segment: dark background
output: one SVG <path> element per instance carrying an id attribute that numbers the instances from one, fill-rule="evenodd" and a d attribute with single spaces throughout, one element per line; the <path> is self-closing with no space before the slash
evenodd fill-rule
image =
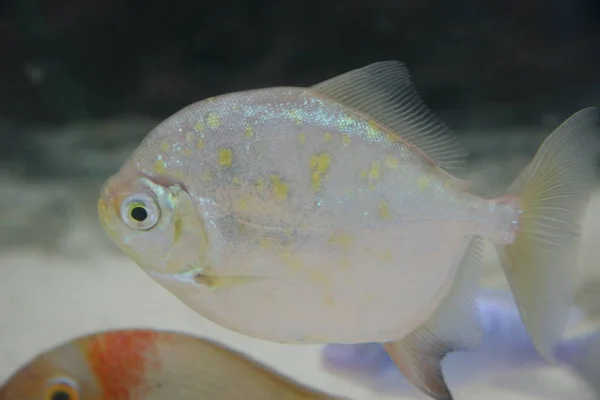
<path id="1" fill-rule="evenodd" d="M 135 115 L 162 119 L 191 102 L 220 93 L 274 85 L 307 85 L 373 62 L 396 58 L 407 64 L 425 101 L 454 128 L 481 128 L 543 123 L 546 115 L 556 115 L 558 121 L 580 108 L 598 104 L 600 76 L 600 5 L 598 0 L 301 0 L 225 0 L 213 1 L 191 0 L 4 0 L 0 2 L 0 119 L 13 125 L 55 125 L 127 115 Z"/>

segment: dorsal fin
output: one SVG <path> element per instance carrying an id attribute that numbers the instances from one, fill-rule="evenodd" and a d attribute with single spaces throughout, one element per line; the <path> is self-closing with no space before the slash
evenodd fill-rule
<path id="1" fill-rule="evenodd" d="M 449 172 L 458 176 L 463 173 L 467 153 L 446 125 L 433 114 L 423 102 L 411 80 L 409 72 L 403 63 L 398 61 L 385 61 L 372 64 L 348 72 L 315 85 L 312 88 L 372 118 L 424 152 L 440 166 Z"/>

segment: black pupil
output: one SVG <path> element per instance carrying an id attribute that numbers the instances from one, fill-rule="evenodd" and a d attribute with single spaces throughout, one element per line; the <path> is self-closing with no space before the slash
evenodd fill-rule
<path id="1" fill-rule="evenodd" d="M 147 210 L 143 207 L 137 206 L 131 210 L 131 217 L 135 220 L 139 222 L 142 222 L 146 220 L 148 216 Z"/>
<path id="2" fill-rule="evenodd" d="M 54 392 L 51 397 L 51 400 L 71 400 L 71 396 L 66 392 L 62 390 L 58 390 Z"/>

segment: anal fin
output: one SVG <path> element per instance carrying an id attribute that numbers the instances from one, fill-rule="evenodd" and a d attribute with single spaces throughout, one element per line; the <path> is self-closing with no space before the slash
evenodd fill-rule
<path id="1" fill-rule="evenodd" d="M 475 298 L 483 262 L 483 240 L 479 237 L 473 237 L 460 264 L 453 284 L 442 304 L 425 324 L 400 341 L 385 343 L 384 347 L 406 378 L 421 391 L 436 400 L 453 400 L 452 395 L 445 381 L 441 366 L 442 359 L 450 352 L 470 349 L 480 344 L 482 339 L 482 334 L 477 312 Z"/>

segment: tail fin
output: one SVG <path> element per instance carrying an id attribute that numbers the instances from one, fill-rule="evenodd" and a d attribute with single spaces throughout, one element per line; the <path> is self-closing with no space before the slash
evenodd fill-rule
<path id="1" fill-rule="evenodd" d="M 580 231 L 579 220 L 591 193 L 594 182 L 595 147 L 593 132 L 597 119 L 596 108 L 587 108 L 573 115 L 554 131 L 543 143 L 532 161 L 510 187 L 507 194 L 517 195 L 521 207 L 520 230 L 513 244 L 504 246 L 496 245 L 501 263 L 518 306 L 520 315 L 538 352 L 549 362 L 555 362 L 554 347 L 560 340 L 574 294 L 577 269 L 577 255 Z"/>

